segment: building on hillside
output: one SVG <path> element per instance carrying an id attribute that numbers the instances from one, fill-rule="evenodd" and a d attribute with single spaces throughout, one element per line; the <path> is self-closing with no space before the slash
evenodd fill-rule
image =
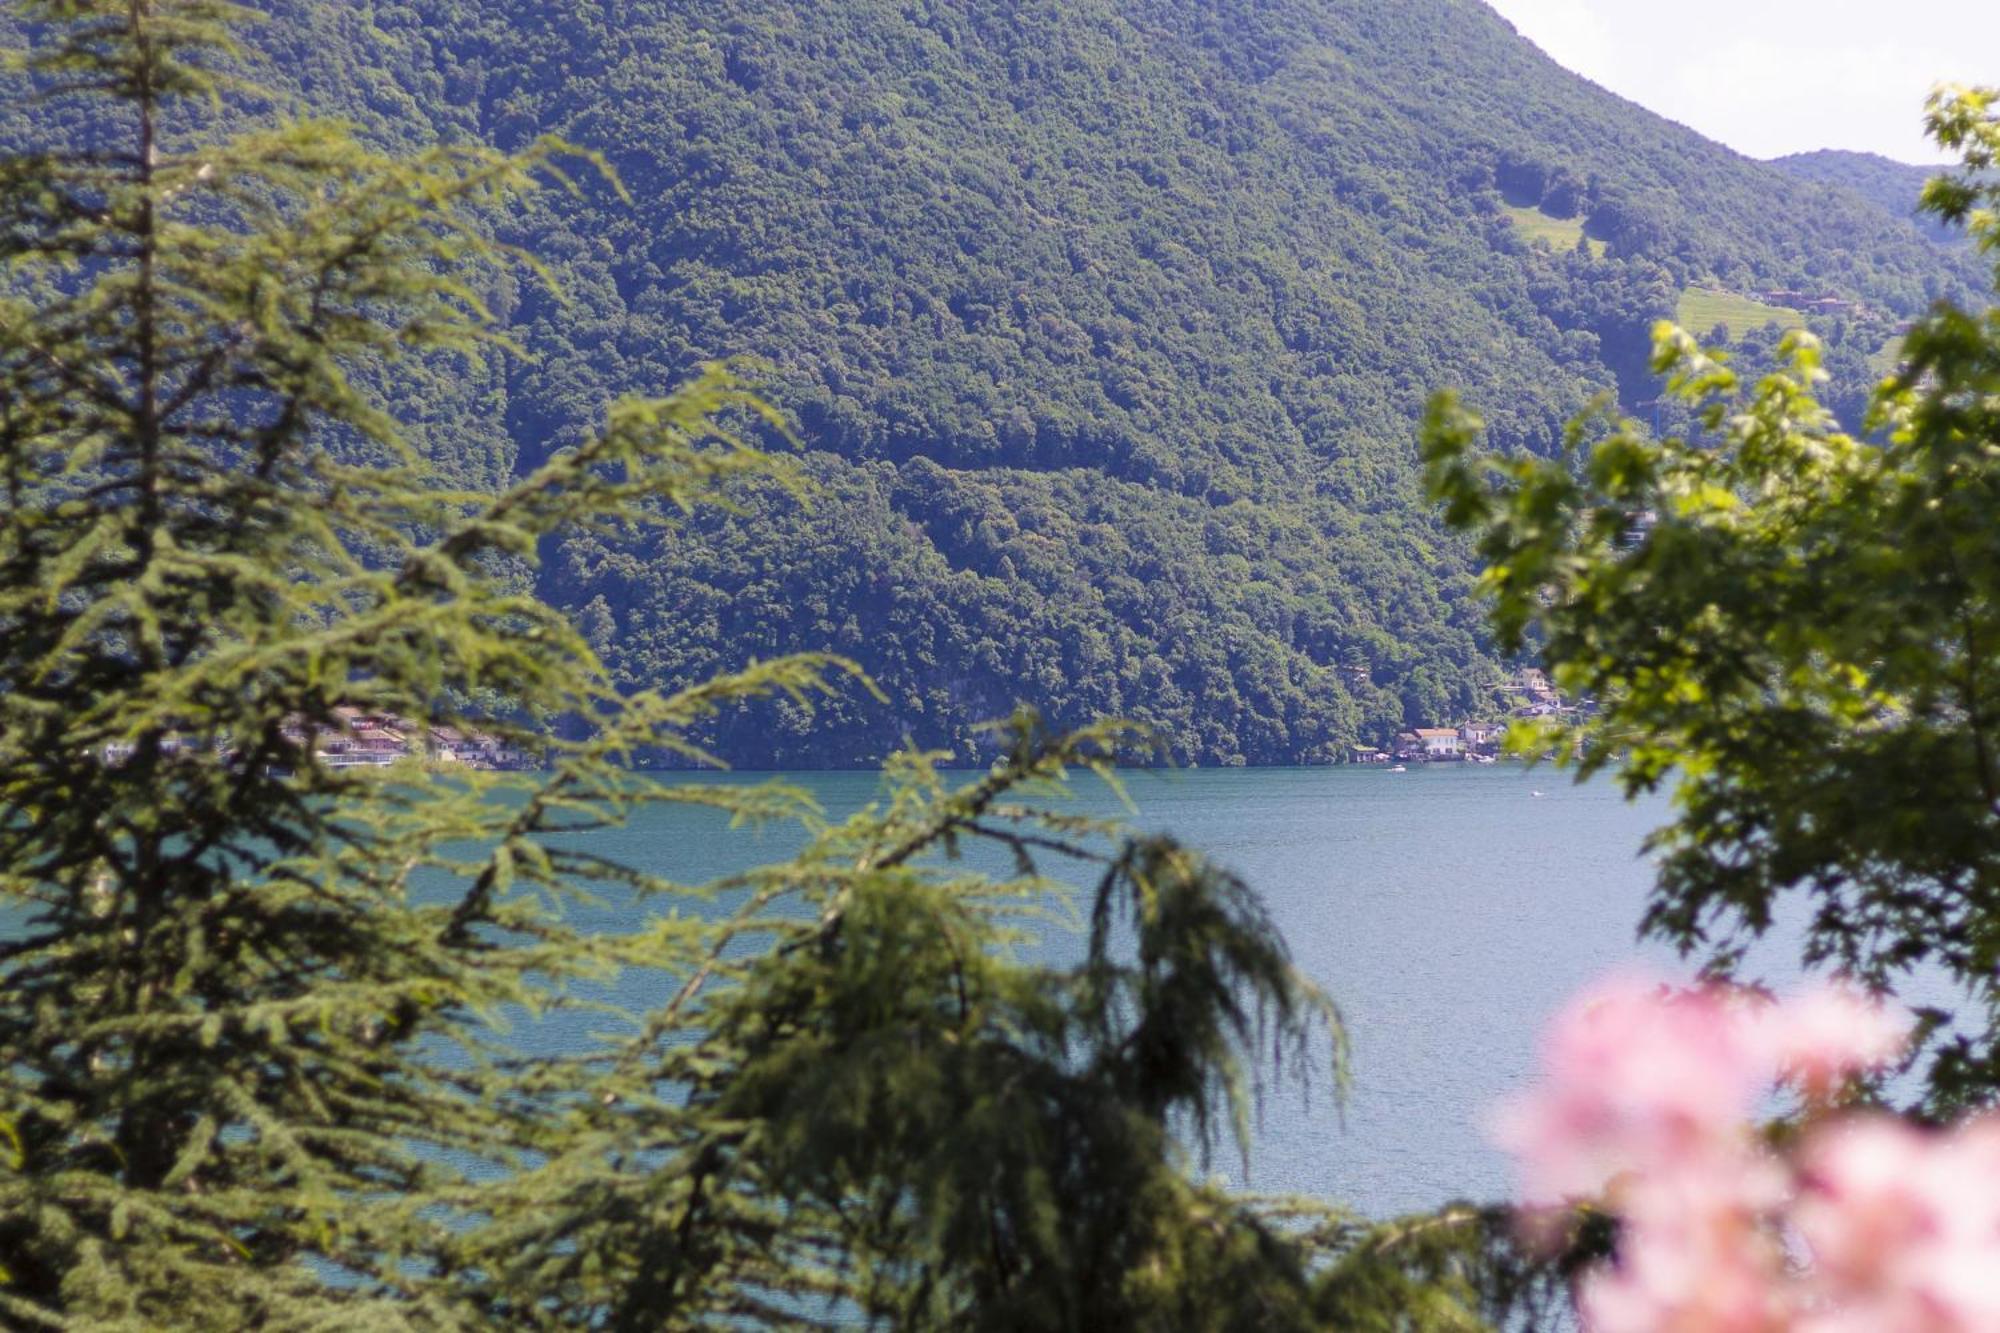
<path id="1" fill-rule="evenodd" d="M 1502 687 L 1503 693 L 1524 697 L 1523 701 L 1527 707 L 1516 706 L 1515 712 L 1524 712 L 1534 708 L 1551 709 L 1560 703 L 1560 695 L 1540 668 L 1522 668 L 1511 685 Z"/>
<path id="2" fill-rule="evenodd" d="M 1767 305 L 1791 308 L 1802 312 L 1834 316 L 1854 316 L 1865 312 L 1865 307 L 1860 303 L 1829 292 L 1818 293 L 1786 289 L 1773 289 L 1752 293 L 1755 299 Z"/>
<path id="3" fill-rule="evenodd" d="M 1476 753 L 1487 752 L 1497 748 L 1506 730 L 1505 724 L 1493 722 L 1473 722 L 1459 727 L 1459 735 L 1466 750 Z"/>
<path id="4" fill-rule="evenodd" d="M 383 767 L 400 762 L 412 755 L 411 729 L 405 720 L 393 714 L 369 712 L 349 705 L 334 709 L 339 729 L 317 731 L 312 740 L 314 758 L 323 766 L 332 768 Z M 296 738 L 302 742 L 306 739 L 302 732 Z"/>
<path id="5" fill-rule="evenodd" d="M 1617 538 L 1615 544 L 1621 550 L 1629 551 L 1644 543 L 1658 523 L 1658 511 L 1647 509 L 1633 515 Z"/>
<path id="6" fill-rule="evenodd" d="M 1416 757 L 1428 759 L 1454 759 L 1462 757 L 1465 747 L 1458 728 L 1418 728 L 1412 733 L 1417 741 Z"/>
<path id="7" fill-rule="evenodd" d="M 439 762 L 463 764 L 473 768 L 499 770 L 518 770 L 533 767 L 533 757 L 516 745 L 486 732 L 438 726 L 430 731 L 430 751 Z"/>
<path id="8" fill-rule="evenodd" d="M 334 768 L 392 765 L 409 755 L 409 745 L 405 733 L 386 719 L 364 716 L 353 720 L 345 731 L 326 735 L 314 751 L 324 765 Z"/>

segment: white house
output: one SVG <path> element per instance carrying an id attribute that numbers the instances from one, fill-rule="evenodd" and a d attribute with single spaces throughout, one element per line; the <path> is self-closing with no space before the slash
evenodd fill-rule
<path id="1" fill-rule="evenodd" d="M 1457 728 L 1418 728 L 1415 732 L 1421 756 L 1428 759 L 1460 758 L 1464 751 L 1464 743 Z"/>
<path id="2" fill-rule="evenodd" d="M 1506 731 L 1505 724 L 1490 722 L 1476 722 L 1466 724 L 1458 729 L 1460 737 L 1466 749 L 1477 751 L 1496 747 Z"/>

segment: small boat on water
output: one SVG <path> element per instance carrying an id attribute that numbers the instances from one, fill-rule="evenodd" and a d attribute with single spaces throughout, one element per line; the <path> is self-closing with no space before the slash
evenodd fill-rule
<path id="1" fill-rule="evenodd" d="M 1385 770 L 1390 773 L 1406 773 L 1408 770 L 1406 766 L 1402 764 L 1397 764 Z"/>

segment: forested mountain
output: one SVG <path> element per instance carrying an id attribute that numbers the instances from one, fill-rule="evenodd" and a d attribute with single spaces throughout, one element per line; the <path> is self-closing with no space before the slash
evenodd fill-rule
<path id="1" fill-rule="evenodd" d="M 1803 179 L 1856 192 L 1898 218 L 1917 218 L 1917 204 L 1924 186 L 1937 169 L 1899 162 L 1876 154 L 1835 150 L 1819 150 L 1772 159 L 1771 165 Z M 1922 218 L 1919 224 L 1929 233 L 1940 238 L 1961 234 L 1947 232 L 1934 219 Z"/>
<path id="2" fill-rule="evenodd" d="M 546 260 L 567 299 L 527 286 L 494 295 L 528 357 L 469 376 L 426 365 L 398 404 L 425 417 L 428 444 L 470 479 L 522 468 L 583 437 L 616 393 L 664 390 L 705 359 L 752 353 L 772 362 L 769 391 L 798 421 L 810 495 L 746 494 L 742 511 L 640 539 L 582 536 L 545 552 L 541 579 L 631 680 L 695 680 L 747 657 L 824 647 L 859 659 L 887 694 L 742 715 L 711 738 L 741 764 L 861 763 L 908 737 L 964 747 L 971 727 L 1026 699 L 1065 721 L 1118 713 L 1166 723 L 1180 758 L 1209 763 L 1322 761 L 1415 722 L 1476 712 L 1491 678 L 1464 547 L 1433 524 L 1416 487 L 1414 421 L 1430 389 L 1461 385 L 1505 447 L 1550 449 L 1567 414 L 1602 390 L 1647 401 L 1646 331 L 1690 290 L 1813 289 L 1860 303 L 1825 323 L 1836 371 L 1858 381 L 1894 324 L 1973 276 L 1902 217 L 1725 150 L 1562 71 L 1475 0 L 406 0 L 338 6 L 280 0 L 260 37 L 304 106 L 348 116 L 386 140 L 521 143 L 549 131 L 606 154 L 631 199 L 588 176 L 539 199 L 508 235 Z"/>

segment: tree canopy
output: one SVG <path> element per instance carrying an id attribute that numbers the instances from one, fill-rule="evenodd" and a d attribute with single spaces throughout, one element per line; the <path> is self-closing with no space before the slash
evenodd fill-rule
<path id="1" fill-rule="evenodd" d="M 1918 1056 L 1925 1112 L 1939 1116 L 1991 1103 L 2000 1090 L 2000 751 L 1993 664 L 2000 590 L 1991 526 L 2000 484 L 2000 308 L 1941 305 L 1914 325 L 1904 367 L 1875 394 L 1869 439 L 1847 433 L 1816 395 L 1826 381 L 1818 339 L 1788 334 L 1777 369 L 1752 381 L 1678 329 L 1661 329 L 1655 361 L 1697 429 L 1661 439 L 1612 411 L 1572 429 L 1572 452 L 1554 459 L 1479 454 L 1476 419 L 1448 397 L 1434 405 L 1426 439 L 1432 488 L 1453 523 L 1477 537 L 1503 646 L 1539 649 L 1563 689 L 1596 702 L 1596 712 L 1560 750 L 1583 773 L 1612 768 L 1630 792 L 1671 787 L 1677 816 L 1655 839 L 1661 869 L 1643 929 L 1729 974 L 1796 896 L 1804 900 L 1803 961 L 1893 992 L 1942 976 L 1959 999 L 1923 1009 L 1927 1028 Z M 1999 257 L 1996 95 L 1972 90 L 1936 101 L 1930 121 L 1939 143 L 1962 154 L 1964 170 L 1928 186 L 1924 206 L 1943 223 L 1968 226 L 1978 254 Z"/>
<path id="2" fill-rule="evenodd" d="M 528 591 L 536 558 L 565 532 L 656 531 L 748 484 L 798 488 L 801 474 L 750 441 L 782 423 L 730 368 L 713 366 L 667 398 L 621 400 L 595 429 L 493 492 L 430 464 L 382 389 L 402 374 L 507 357 L 485 296 L 537 273 L 490 233 L 492 218 L 594 169 L 561 142 L 381 155 L 327 122 L 236 119 L 257 101 L 232 36 L 246 12 L 219 0 L 23 0 L 33 42 L 13 68 L 50 120 L 91 130 L 0 163 L 0 918 L 0 1312 L 13 1328 L 366 1329 L 797 1327 L 1156 1329 L 1464 1327 L 1482 1312 L 1545 1295 L 1476 1210 L 1378 1228 L 1328 1206 L 1251 1201 L 1192 1178 L 1189 1151 L 1227 1141 L 1261 1086 L 1341 1070 L 1338 1014 L 1294 968 L 1250 889 L 1188 848 L 1043 808 L 1072 772 L 1109 780 L 1145 738 L 1116 724 L 1054 735 L 1025 713 L 999 732 L 990 769 L 957 781 L 915 749 L 891 763 L 879 803 L 830 825 L 787 788 L 676 785 L 631 769 L 644 749 L 694 750 L 690 729 L 736 699 L 777 694 L 799 707 L 854 678 L 839 658 L 780 657 L 665 692 L 624 688 L 569 617 Z M 703 889 L 608 859 L 590 836 L 659 801 L 804 822 L 799 855 Z M 1051 861 L 1083 868 L 1087 948 L 1073 966 L 1022 963 L 1010 948 L 1063 904 Z M 611 1034 L 538 1058 L 508 1044 L 509 1022 L 592 1012 Z M 417 753 L 385 768 L 336 762 L 364 718 L 395 720 Z M 586 984 L 624 970 L 657 978 L 659 1002 L 641 1013 L 598 1014 Z M 522 772 L 446 763 L 445 738 L 477 731 L 539 758 Z M 960 853 L 975 843 L 1009 854 L 999 873 L 976 873 Z M 623 908 L 619 930 L 579 916 L 594 899 Z"/>

